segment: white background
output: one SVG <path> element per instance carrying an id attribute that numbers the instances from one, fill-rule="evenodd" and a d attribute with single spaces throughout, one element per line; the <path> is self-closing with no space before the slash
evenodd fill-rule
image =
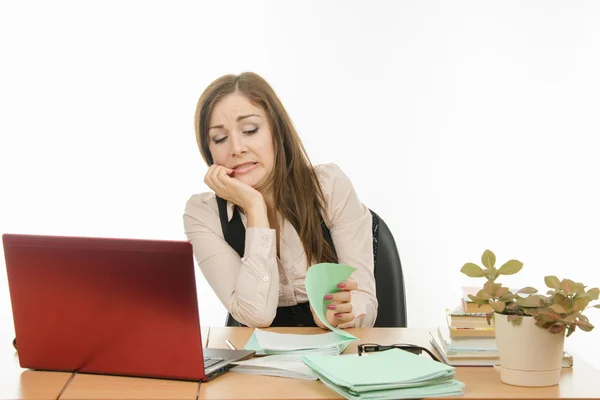
<path id="1" fill-rule="evenodd" d="M 363 202 L 383 216 L 395 235 L 404 267 L 410 327 L 432 327 L 444 323 L 444 310 L 458 304 L 460 284 L 483 284 L 458 273 L 464 262 L 477 261 L 487 247 L 496 253 L 499 264 L 514 257 L 525 263 L 522 273 L 502 281 L 510 287 L 531 285 L 543 289 L 543 276 L 551 274 L 599 287 L 600 200 L 598 147 L 600 95 L 600 2 L 587 1 L 403 1 L 336 2 L 216 1 L 204 2 L 148 1 L 54 2 L 2 1 L 0 5 L 0 232 L 168 239 L 183 239 L 182 212 L 189 195 L 207 190 L 202 181 L 206 168 L 194 143 L 193 116 L 197 98 L 206 85 L 222 74 L 253 70 L 268 80 L 284 102 L 314 163 L 335 162 L 350 176 Z M 600 368 L 600 309 L 587 313 L 598 329 L 590 333 L 575 332 L 566 346 Z M 201 277 L 198 288 L 202 324 L 223 325 L 226 312 Z M 0 303 L 2 338 L 13 334 L 6 274 L 0 274 Z"/>

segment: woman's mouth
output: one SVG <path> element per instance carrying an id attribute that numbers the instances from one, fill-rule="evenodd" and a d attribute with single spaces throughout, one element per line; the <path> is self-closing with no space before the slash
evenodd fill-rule
<path id="1" fill-rule="evenodd" d="M 249 162 L 247 163 L 239 164 L 233 167 L 234 175 L 239 175 L 247 173 L 251 171 L 257 167 L 259 163 L 255 162 Z"/>

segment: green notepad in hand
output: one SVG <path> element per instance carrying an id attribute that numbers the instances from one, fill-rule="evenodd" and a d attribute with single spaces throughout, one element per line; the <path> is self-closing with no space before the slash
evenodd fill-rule
<path id="1" fill-rule="evenodd" d="M 331 331 L 311 335 L 291 334 L 283 334 L 256 329 L 245 346 L 244 350 L 255 350 L 257 355 L 309 354 L 336 355 L 343 351 L 351 342 L 359 339 L 342 329 L 338 329 L 330 324 L 326 319 L 327 305 L 331 302 L 324 299 L 324 295 L 339 292 L 338 284 L 348 279 L 356 268 L 341 264 L 329 263 L 321 263 L 310 267 L 305 278 L 305 284 L 309 301 L 316 315 Z"/>
<path id="2" fill-rule="evenodd" d="M 464 384 L 454 379 L 454 368 L 442 363 L 398 349 L 392 349 L 385 351 L 362 356 L 354 355 L 329 356 L 311 355 L 302 356 L 302 360 L 316 373 L 322 382 L 343 396 L 349 399 L 393 399 L 416 398 L 461 395 Z"/>
<path id="3" fill-rule="evenodd" d="M 335 293 L 341 290 L 336 286 L 349 278 L 356 268 L 344 264 L 328 263 L 321 263 L 312 266 L 309 268 L 305 278 L 305 285 L 310 304 L 320 320 L 330 329 L 341 336 L 353 339 L 358 339 L 344 330 L 336 328 L 329 323 L 326 318 L 327 308 L 326 308 L 330 301 L 324 299 L 324 295 Z"/>

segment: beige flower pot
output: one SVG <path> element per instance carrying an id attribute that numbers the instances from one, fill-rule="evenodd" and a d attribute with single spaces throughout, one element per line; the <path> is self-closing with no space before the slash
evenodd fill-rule
<path id="1" fill-rule="evenodd" d="M 500 361 L 500 365 L 494 367 L 500 372 L 501 381 L 509 385 L 538 387 L 557 385 L 560 379 L 562 358 L 563 358 L 565 333 L 559 334 L 552 334 L 547 330 L 537 327 L 533 317 L 524 317 L 519 325 L 515 325 L 507 319 L 507 315 L 495 313 L 495 332 Z"/>

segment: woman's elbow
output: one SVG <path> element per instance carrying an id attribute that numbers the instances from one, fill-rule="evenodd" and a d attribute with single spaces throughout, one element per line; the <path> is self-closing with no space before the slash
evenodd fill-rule
<path id="1" fill-rule="evenodd" d="M 276 310 L 273 312 L 265 312 L 261 315 L 258 313 L 250 313 L 239 310 L 235 313 L 232 313 L 233 317 L 238 321 L 243 324 L 249 327 L 256 328 L 265 328 L 270 326 L 275 318 Z"/>

